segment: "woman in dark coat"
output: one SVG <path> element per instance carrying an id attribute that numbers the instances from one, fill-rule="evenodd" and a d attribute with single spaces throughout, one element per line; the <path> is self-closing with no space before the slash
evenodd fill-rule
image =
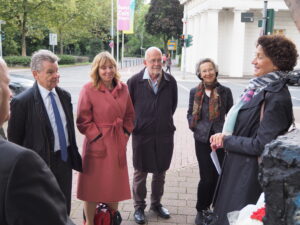
<path id="1" fill-rule="evenodd" d="M 208 209 L 212 202 L 214 192 L 218 178 L 218 173 L 214 165 L 210 156 L 211 151 L 209 140 L 210 135 L 221 132 L 225 118 L 225 116 L 233 104 L 233 97 L 230 89 L 220 84 L 217 80 L 217 76 L 218 72 L 215 64 L 211 59 L 207 58 L 199 61 L 196 66 L 196 74 L 202 82 L 190 91 L 189 108 L 187 113 L 187 117 L 190 129 L 194 132 L 195 146 L 200 173 L 201 178 L 198 185 L 197 196 L 197 202 L 196 206 L 197 212 L 195 223 L 200 225 L 203 224 L 204 211 Z M 218 151 L 217 153 L 220 163 L 222 162 L 224 155 L 224 151 Z"/>
<path id="2" fill-rule="evenodd" d="M 227 213 L 233 211 L 240 210 L 248 204 L 252 204 L 256 203 L 262 191 L 258 181 L 258 157 L 262 154 L 265 145 L 280 135 L 284 134 L 289 128 L 293 121 L 293 113 L 291 97 L 286 84 L 287 81 L 286 76 L 288 71 L 291 71 L 296 64 L 298 55 L 295 44 L 283 36 L 276 35 L 260 36 L 257 42 L 256 55 L 252 63 L 255 68 L 254 72 L 255 78 L 251 79 L 248 86 L 242 95 L 239 102 L 232 107 L 226 119 L 222 133 L 215 134 L 210 138 L 212 149 L 223 148 L 226 150 L 227 154 L 225 158 L 220 184 L 214 211 L 218 218 L 214 225 L 228 225 Z"/>

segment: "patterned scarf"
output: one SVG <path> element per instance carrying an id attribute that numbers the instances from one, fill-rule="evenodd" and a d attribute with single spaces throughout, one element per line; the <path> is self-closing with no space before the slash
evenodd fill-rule
<path id="1" fill-rule="evenodd" d="M 259 93 L 268 86 L 268 85 L 285 77 L 286 73 L 285 73 L 281 71 L 275 71 L 277 72 L 272 72 L 259 77 L 254 78 L 250 80 L 248 85 L 244 90 L 240 97 L 239 101 L 233 106 L 232 107 L 228 113 L 224 124 L 222 133 L 226 134 L 227 135 L 231 135 L 233 132 L 235 125 L 238 113 L 242 106 L 249 102 L 253 97 Z"/>
<path id="2" fill-rule="evenodd" d="M 220 108 L 219 110 L 220 102 L 219 95 L 217 91 L 217 86 L 218 88 L 219 84 L 217 81 L 212 84 L 208 85 L 203 82 L 201 82 L 198 86 L 194 97 L 193 112 L 192 111 L 193 118 L 191 126 L 195 127 L 197 123 L 201 118 L 201 112 L 203 101 L 205 94 L 205 88 L 211 90 L 211 94 L 209 100 L 209 120 L 211 121 L 219 117 L 220 113 Z"/>

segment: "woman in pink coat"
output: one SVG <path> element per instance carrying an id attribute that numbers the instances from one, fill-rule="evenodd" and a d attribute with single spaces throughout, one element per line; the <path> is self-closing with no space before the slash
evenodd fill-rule
<path id="1" fill-rule="evenodd" d="M 80 132 L 85 135 L 82 157 L 83 159 L 83 172 L 79 174 L 78 183 L 77 197 L 84 201 L 84 210 L 86 217 L 86 225 L 94 225 L 94 216 L 97 203 L 105 203 L 110 207 L 116 210 L 118 209 L 118 202 L 124 200 L 131 198 L 126 155 L 126 147 L 129 136 L 133 129 L 134 110 L 126 84 L 121 82 L 114 58 L 107 52 L 102 52 L 94 58 L 92 66 L 91 75 L 92 81 L 84 85 L 81 91 L 79 98 L 77 114 L 77 126 Z"/>

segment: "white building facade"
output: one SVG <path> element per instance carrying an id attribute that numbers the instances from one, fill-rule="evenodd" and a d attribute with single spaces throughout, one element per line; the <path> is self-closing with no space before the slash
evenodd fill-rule
<path id="1" fill-rule="evenodd" d="M 179 0 L 184 6 L 184 25 L 183 30 L 184 34 L 188 34 L 193 35 L 193 43 L 191 47 L 186 48 L 186 51 L 182 50 L 182 55 L 181 70 L 194 73 L 196 64 L 199 59 L 208 57 L 213 59 L 219 67 L 219 73 L 222 75 L 227 75 L 231 77 L 241 77 L 245 75 L 252 75 L 253 71 L 253 65 L 251 64 L 255 51 L 256 40 L 260 36 L 261 30 L 257 22 L 263 18 L 264 0 Z M 292 40 L 297 46 L 298 52 L 300 52 L 300 34 L 291 16 L 288 8 L 283 0 L 268 0 L 267 8 L 275 10 L 274 27 L 274 32 L 283 34 Z M 241 22 L 241 13 L 248 12 L 254 13 L 254 22 Z M 296 67 L 300 67 L 299 61 Z"/>

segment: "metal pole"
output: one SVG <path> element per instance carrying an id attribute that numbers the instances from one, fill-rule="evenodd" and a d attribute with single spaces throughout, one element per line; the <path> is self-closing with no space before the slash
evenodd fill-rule
<path id="1" fill-rule="evenodd" d="M 184 52 L 183 67 L 183 79 L 185 79 L 186 73 L 186 59 L 187 59 L 186 55 L 187 51 L 186 42 L 187 41 L 184 41 Z M 187 10 L 185 6 L 184 26 L 184 40 L 187 40 L 186 39 L 188 35 L 187 34 Z"/>
<path id="2" fill-rule="evenodd" d="M 2 59 L 2 35 L 1 26 L 2 22 L 0 19 L 0 56 Z"/>
<path id="3" fill-rule="evenodd" d="M 111 42 L 113 42 L 114 38 L 114 0 L 111 0 Z M 111 53 L 114 58 L 114 46 L 112 46 L 111 49 Z"/>
<path id="4" fill-rule="evenodd" d="M 6 24 L 6 21 L 0 20 L 0 57 L 2 58 L 3 55 L 2 50 L 2 37 L 1 24 Z"/>
<path id="5" fill-rule="evenodd" d="M 267 23 L 267 7 L 268 1 L 264 1 L 263 17 L 262 24 L 262 28 L 263 30 L 262 35 L 266 35 L 267 33 L 267 27 L 266 29 Z"/>
<path id="6" fill-rule="evenodd" d="M 118 28 L 116 32 L 117 38 L 117 64 L 119 67 L 119 32 Z"/>
<path id="7" fill-rule="evenodd" d="M 122 49 L 121 62 L 121 68 L 123 68 L 124 56 L 124 31 L 122 31 Z"/>

